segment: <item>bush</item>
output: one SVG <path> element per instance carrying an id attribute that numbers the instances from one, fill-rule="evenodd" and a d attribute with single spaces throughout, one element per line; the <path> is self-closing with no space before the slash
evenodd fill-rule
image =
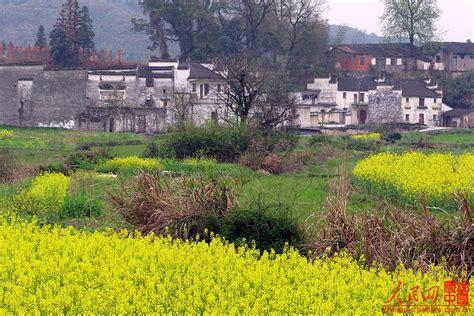
<path id="1" fill-rule="evenodd" d="M 41 219 L 50 220 L 58 219 L 63 217 L 63 211 L 66 198 L 68 194 L 68 190 L 70 182 L 70 178 L 60 173 L 44 173 L 34 179 L 29 189 L 25 190 L 14 198 L 14 205 L 17 210 L 25 214 L 35 215 Z"/>
<path id="2" fill-rule="evenodd" d="M 91 217 L 99 216 L 102 211 L 102 205 L 97 199 L 91 198 L 86 195 L 75 195 L 77 196 L 67 197 L 65 201 L 64 206 L 63 214 L 68 217 L 76 218 Z"/>
<path id="3" fill-rule="evenodd" d="M 70 174 L 70 171 L 68 167 L 64 161 L 59 160 L 50 163 L 44 166 L 40 166 L 39 170 L 40 170 L 41 173 L 61 173 L 67 176 L 71 175 Z"/>
<path id="4" fill-rule="evenodd" d="M 113 158 L 108 148 L 102 148 L 97 151 L 90 151 L 74 152 L 70 154 L 70 155 L 66 157 L 66 163 L 67 167 L 71 170 L 76 170 L 80 169 L 87 170 L 92 170 L 96 164 L 98 164 L 106 160 Z"/>
<path id="5" fill-rule="evenodd" d="M 382 140 L 389 142 L 394 143 L 397 141 L 402 139 L 402 137 L 401 133 L 395 132 L 391 132 L 393 133 L 387 133 L 383 135 Z"/>
<path id="6" fill-rule="evenodd" d="M 175 178 L 158 174 L 151 174 L 141 171 L 134 180 L 121 184 L 119 188 L 108 195 L 108 201 L 119 211 L 123 214 L 126 220 L 137 226 L 142 233 L 169 234 L 174 237 L 194 238 L 197 234 L 202 235 L 207 230 L 219 233 L 222 226 L 222 219 L 226 217 L 229 210 L 238 202 L 235 190 L 237 179 L 229 177 L 218 177 L 214 178 L 202 177 L 184 177 Z"/>
<path id="7" fill-rule="evenodd" d="M 203 127 L 197 127 L 190 125 L 185 125 L 182 129 L 173 131 L 165 138 L 158 151 L 157 151 L 160 157 L 183 159 L 191 157 L 203 157 L 214 158 L 219 161 L 226 162 L 236 161 L 241 154 L 246 151 L 250 144 L 251 138 L 251 132 L 245 127 L 226 127 L 215 124 L 211 124 Z"/>
<path id="8" fill-rule="evenodd" d="M 160 147 L 154 142 L 150 142 L 152 143 L 148 143 L 143 155 L 144 158 L 153 158 L 160 157 Z"/>
<path id="9" fill-rule="evenodd" d="M 270 251 L 272 248 L 278 253 L 284 252 L 285 244 L 296 247 L 301 245 L 303 241 L 303 233 L 297 222 L 286 213 L 280 212 L 269 207 L 256 206 L 253 208 L 232 210 L 229 214 L 225 227 L 222 234 L 225 238 L 239 246 L 248 242 L 255 242 L 257 249 Z"/>
<path id="10" fill-rule="evenodd" d="M 10 138 L 14 136 L 14 132 L 12 130 L 0 129 L 0 138 L 6 139 Z"/>

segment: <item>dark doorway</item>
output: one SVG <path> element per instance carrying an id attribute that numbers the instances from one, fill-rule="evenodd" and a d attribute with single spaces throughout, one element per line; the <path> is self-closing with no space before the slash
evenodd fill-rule
<path id="1" fill-rule="evenodd" d="M 109 123 L 109 132 L 115 132 L 115 120 L 114 118 L 110 118 Z"/>
<path id="2" fill-rule="evenodd" d="M 424 124 L 424 114 L 419 114 L 419 119 L 418 123 L 420 124 Z"/>
<path id="3" fill-rule="evenodd" d="M 364 110 L 360 110 L 359 115 L 359 124 L 366 124 L 367 118 L 367 112 Z"/>
<path id="4" fill-rule="evenodd" d="M 138 118 L 138 132 L 141 133 L 145 133 L 146 129 L 146 118 L 143 116 Z"/>

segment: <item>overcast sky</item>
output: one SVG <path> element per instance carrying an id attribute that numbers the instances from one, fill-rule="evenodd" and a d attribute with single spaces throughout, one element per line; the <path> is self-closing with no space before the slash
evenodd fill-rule
<path id="1" fill-rule="evenodd" d="M 330 24 L 344 24 L 381 35 L 381 28 L 379 22 L 379 18 L 383 12 L 383 3 L 379 0 L 327 0 L 328 11 L 323 16 L 328 19 Z M 445 41 L 465 41 L 469 38 L 474 41 L 474 0 L 438 0 L 438 5 L 443 12 L 438 23 L 438 27 L 442 32 L 442 39 Z"/>

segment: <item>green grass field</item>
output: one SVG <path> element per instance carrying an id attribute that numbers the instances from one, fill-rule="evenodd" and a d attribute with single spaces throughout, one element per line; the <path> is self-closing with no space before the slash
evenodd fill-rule
<path id="1" fill-rule="evenodd" d="M 334 145 L 310 146 L 307 137 L 300 138 L 299 148 L 313 151 L 316 158 L 313 164 L 302 171 L 277 175 L 268 175 L 259 173 L 237 164 L 217 164 L 210 170 L 202 167 L 189 165 L 182 162 L 170 159 L 160 160 L 165 170 L 178 174 L 193 175 L 207 174 L 236 176 L 244 182 L 241 203 L 250 206 L 260 203 L 285 209 L 300 222 L 319 220 L 328 192 L 327 188 L 329 179 L 336 177 L 342 164 L 351 170 L 359 160 L 375 152 L 386 151 L 403 152 L 413 150 L 466 152 L 473 150 L 469 145 L 474 143 L 474 133 L 463 131 L 453 132 L 434 135 L 426 135 L 412 132 L 404 134 L 403 139 L 395 144 L 387 144 L 368 150 L 344 150 L 339 137 L 334 138 Z M 160 136 L 151 137 L 137 134 L 116 134 L 96 132 L 74 131 L 59 129 L 29 128 L 23 129 L 4 126 L 0 128 L 13 130 L 13 136 L 0 139 L 0 148 L 9 150 L 15 159 L 16 167 L 38 167 L 55 161 L 64 160 L 69 154 L 86 150 L 108 149 L 111 154 L 118 157 L 141 156 L 145 150 L 148 143 L 160 141 Z M 107 193 L 115 188 L 119 180 L 94 181 L 92 193 L 94 199 L 99 199 L 103 206 L 103 212 L 99 217 L 87 218 L 76 218 L 64 220 L 61 224 L 96 229 L 111 227 L 117 229 L 128 227 L 123 218 L 106 203 Z M 382 207 L 380 198 L 356 191 L 352 196 L 349 203 L 349 211 L 354 213 L 365 212 Z M 15 184 L 1 184 L 0 189 L 0 196 L 4 201 L 10 199 L 27 185 L 31 178 L 27 178 Z M 418 148 L 420 142 L 450 144 L 445 148 Z"/>

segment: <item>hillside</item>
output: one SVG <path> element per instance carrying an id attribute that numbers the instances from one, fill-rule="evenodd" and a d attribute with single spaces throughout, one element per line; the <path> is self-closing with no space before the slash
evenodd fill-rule
<path id="1" fill-rule="evenodd" d="M 80 0 L 80 5 L 87 5 L 90 9 L 91 15 L 93 19 L 96 36 L 95 40 L 98 48 L 107 50 L 112 49 L 116 50 L 121 49 L 125 54 L 126 59 L 132 61 L 145 61 L 150 54 L 147 48 L 149 44 L 147 37 L 143 34 L 131 32 L 132 25 L 130 20 L 134 17 L 142 17 L 142 11 L 137 0 Z M 34 41 L 36 31 L 39 25 L 44 25 L 48 33 L 55 22 L 60 6 L 65 1 L 61 0 L 0 0 L 0 40 L 10 41 L 18 45 L 31 45 Z M 379 42 L 381 38 L 374 34 L 368 34 L 356 28 L 348 27 L 346 38 L 346 43 L 370 43 Z M 330 24 L 330 38 L 334 37 L 338 27 Z M 173 47 L 170 52 L 173 53 Z"/>

